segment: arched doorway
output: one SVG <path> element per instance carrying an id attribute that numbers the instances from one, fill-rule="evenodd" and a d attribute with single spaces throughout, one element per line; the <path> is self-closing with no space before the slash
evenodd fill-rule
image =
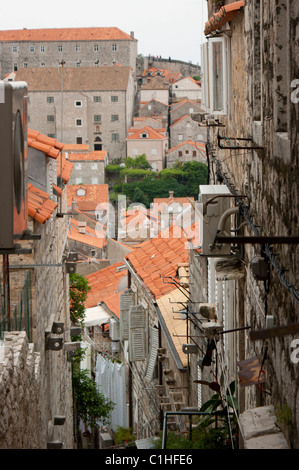
<path id="1" fill-rule="evenodd" d="M 100 137 L 96 137 L 94 140 L 94 150 L 97 151 L 101 151 L 102 149 L 102 141 Z"/>

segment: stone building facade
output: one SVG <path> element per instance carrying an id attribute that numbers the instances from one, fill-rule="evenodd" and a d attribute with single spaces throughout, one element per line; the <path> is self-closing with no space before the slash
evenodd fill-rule
<path id="1" fill-rule="evenodd" d="M 130 67 L 136 72 L 137 42 L 133 32 L 128 34 L 116 28 L 68 28 L 66 29 L 40 29 L 34 30 L 26 29 L 14 31 L 0 31 L 1 79 L 7 74 L 22 68 L 52 67 L 57 68 L 63 59 L 66 67 L 95 67 L 109 65 L 116 63 Z"/>
<path id="2" fill-rule="evenodd" d="M 110 160 L 126 157 L 126 148 L 125 139 L 128 128 L 132 125 L 135 93 L 135 85 L 131 68 L 114 65 L 109 67 L 85 68 L 56 68 L 20 69 L 16 74 L 15 80 L 28 82 L 29 98 L 28 112 L 30 127 L 39 129 L 42 134 L 62 140 L 67 144 L 88 144 L 91 150 L 106 151 Z"/>
<path id="3" fill-rule="evenodd" d="M 187 162 L 192 162 L 194 161 L 202 163 L 207 164 L 207 160 L 205 154 L 205 148 L 204 144 L 201 144 L 196 141 L 187 140 L 169 149 L 166 158 L 166 164 L 167 168 L 173 168 L 178 162 L 183 164 Z"/>
<path id="4" fill-rule="evenodd" d="M 246 448 L 275 448 L 277 435 L 285 435 L 278 446 L 298 449 L 298 364 L 294 360 L 292 344 L 298 335 L 292 325 L 298 323 L 298 298 L 296 284 L 298 279 L 297 246 L 290 238 L 280 239 L 298 234 L 298 101 L 295 97 L 298 72 L 298 35 L 293 18 L 297 18 L 299 13 L 297 1 L 279 1 L 272 2 L 225 2 L 219 11 L 213 2 L 209 2 L 209 20 L 205 26 L 206 43 L 203 47 L 203 104 L 207 113 L 207 139 L 210 156 L 210 186 L 220 190 L 224 186 L 230 195 L 229 229 L 224 229 L 227 235 L 252 237 L 236 244 L 232 241 L 230 255 L 222 256 L 228 243 L 209 245 L 216 251 L 198 255 L 208 272 L 208 283 L 202 299 L 218 309 L 216 316 L 209 310 L 208 322 L 210 327 L 234 331 L 214 337 L 218 342 L 217 352 L 234 349 L 234 356 L 224 361 L 224 372 L 227 379 L 236 378 L 240 417 L 251 415 L 251 421 L 267 407 L 271 406 L 276 422 L 275 431 L 269 431 L 266 440 L 261 426 L 256 432 L 257 439 L 250 439 L 247 418 L 242 420 L 241 443 Z M 245 360 L 256 361 L 256 378 L 246 375 Z M 212 61 L 222 54 L 222 76 L 217 72 L 220 62 Z M 287 326 L 287 334 L 279 334 L 275 327 Z M 198 397 L 205 387 L 199 387 Z M 203 367 L 198 374 L 205 373 Z M 214 57 L 207 51 L 214 51 Z"/>
<path id="5" fill-rule="evenodd" d="M 5 334 L 4 341 L 4 349 L 8 348 L 8 355 L 1 367 L 2 377 L 9 376 L 11 399 L 1 400 L 1 413 L 8 418 L 3 422 L 7 428 L 2 428 L 1 445 L 5 448 L 67 448 L 74 448 L 72 380 L 72 365 L 68 357 L 68 351 L 71 346 L 71 323 L 69 309 L 69 283 L 66 262 L 67 256 L 65 252 L 67 238 L 68 220 L 64 217 L 57 217 L 58 213 L 67 212 L 66 191 L 57 187 L 57 176 L 56 159 L 62 145 L 36 132 L 36 139 L 31 138 L 28 154 L 29 166 L 29 174 L 32 178 L 30 161 L 36 159 L 39 152 L 40 164 L 44 174 L 39 188 L 28 183 L 28 210 L 29 214 L 28 231 L 36 238 L 21 242 L 22 248 L 30 252 L 9 255 L 9 264 L 11 319 L 13 333 Z M 30 280 L 26 292 L 22 291 L 24 280 L 30 272 Z M 16 428 L 15 420 L 16 413 L 20 419 Z M 22 319 L 22 323 L 15 322 L 15 317 Z M 25 417 L 27 421 L 23 427 Z M 49 194 L 44 190 L 48 188 Z"/>
<path id="6" fill-rule="evenodd" d="M 202 127 L 199 127 L 199 122 L 192 119 L 191 115 L 185 115 L 176 120 L 170 127 L 170 147 L 172 148 L 185 142 L 189 140 L 195 142 L 199 142 L 203 144 L 206 142 L 206 128 Z"/>
<path id="7" fill-rule="evenodd" d="M 81 184 L 105 184 L 105 167 L 108 163 L 108 157 L 106 151 L 91 151 L 93 152 L 79 153 L 71 153 L 67 152 L 65 155 L 69 162 L 73 163 L 73 168 L 71 176 L 68 184 L 74 185 Z"/>

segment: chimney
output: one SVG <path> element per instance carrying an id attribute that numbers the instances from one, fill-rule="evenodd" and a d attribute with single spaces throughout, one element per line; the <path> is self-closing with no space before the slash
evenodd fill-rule
<path id="1" fill-rule="evenodd" d="M 174 196 L 174 191 L 169 191 L 169 198 L 173 198 Z"/>
<path id="2" fill-rule="evenodd" d="M 132 30 L 130 33 L 131 38 L 134 39 L 134 33 Z"/>
<path id="3" fill-rule="evenodd" d="M 79 229 L 79 233 L 84 234 L 86 233 L 86 222 L 78 222 Z"/>

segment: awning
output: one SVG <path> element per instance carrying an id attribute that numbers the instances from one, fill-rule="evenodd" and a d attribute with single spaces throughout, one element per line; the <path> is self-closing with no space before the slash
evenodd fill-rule
<path id="1" fill-rule="evenodd" d="M 105 323 L 106 323 L 110 320 L 111 316 L 111 315 L 106 312 L 103 307 L 99 306 L 98 306 L 86 309 L 85 314 L 85 318 L 83 323 L 85 327 L 100 326 Z"/>
<path id="2" fill-rule="evenodd" d="M 234 19 L 236 15 L 240 12 L 241 8 L 243 8 L 245 3 L 244 0 L 241 0 L 224 6 L 216 13 L 210 18 L 208 22 L 205 23 L 205 27 L 204 34 L 207 35 L 214 31 L 218 29 L 226 23 Z"/>

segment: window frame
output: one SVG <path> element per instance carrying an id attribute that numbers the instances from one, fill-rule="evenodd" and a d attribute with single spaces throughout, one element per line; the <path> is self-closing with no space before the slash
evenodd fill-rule
<path id="1" fill-rule="evenodd" d="M 76 118 L 76 122 L 75 120 L 76 124 L 76 127 L 82 127 L 83 123 L 82 118 Z M 80 120 L 80 124 L 78 123 Z"/>
<path id="2" fill-rule="evenodd" d="M 204 109 L 213 114 L 220 115 L 227 115 L 229 111 L 230 92 L 231 86 L 231 61 L 230 38 L 227 36 L 218 36 L 209 38 L 207 42 L 203 43 L 201 47 L 202 77 L 202 102 Z M 222 101 L 222 108 L 217 110 L 215 104 L 214 83 L 214 71 L 215 71 L 213 51 L 215 44 L 221 44 L 222 48 L 221 52 L 222 70 L 222 88 L 223 92 Z"/>

